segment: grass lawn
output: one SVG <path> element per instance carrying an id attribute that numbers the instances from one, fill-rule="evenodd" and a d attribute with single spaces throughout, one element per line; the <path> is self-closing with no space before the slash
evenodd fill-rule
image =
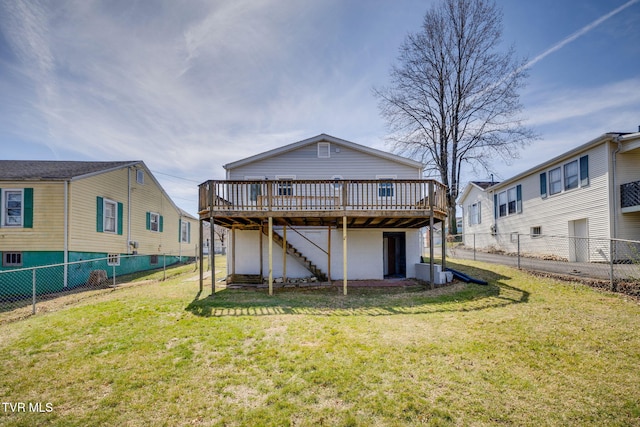
<path id="1" fill-rule="evenodd" d="M 310 290 L 277 290 L 272 298 L 262 291 L 222 290 L 210 298 L 208 285 L 200 295 L 193 267 L 167 281 L 141 284 L 94 296 L 54 311 L 0 326 L 0 425 L 116 425 L 120 426 L 191 425 L 401 426 L 408 425 L 621 426 L 640 425 L 640 304 L 625 297 L 603 293 L 582 286 L 529 275 L 507 267 L 464 260 L 453 267 L 490 282 L 489 286 L 459 284 L 429 292 L 421 288 L 351 288 L 345 298 L 341 288 Z M 25 403 L 26 411 L 13 412 L 8 404 Z"/>

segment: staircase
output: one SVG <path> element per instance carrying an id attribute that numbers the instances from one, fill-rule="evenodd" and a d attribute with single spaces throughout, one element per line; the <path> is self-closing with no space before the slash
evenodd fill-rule
<path id="1" fill-rule="evenodd" d="M 286 248 L 286 252 L 293 257 L 316 277 L 321 282 L 327 281 L 327 275 L 323 272 L 305 256 L 301 252 L 288 242 L 287 241 Z M 273 234 L 273 241 L 276 242 L 282 249 L 284 241 L 283 237 L 274 231 Z M 264 227 L 262 227 L 262 233 L 268 236 L 268 230 Z"/>

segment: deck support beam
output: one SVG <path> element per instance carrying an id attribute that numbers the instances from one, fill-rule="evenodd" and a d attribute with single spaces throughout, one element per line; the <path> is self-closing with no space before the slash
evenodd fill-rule
<path id="1" fill-rule="evenodd" d="M 328 230 L 327 255 L 327 279 L 330 284 L 331 282 L 331 234 L 332 232 L 331 225 L 328 226 Z"/>
<path id="2" fill-rule="evenodd" d="M 430 207 L 429 222 L 429 248 L 430 258 L 429 262 L 430 266 L 430 288 L 434 290 L 435 285 L 434 276 L 435 273 L 434 268 L 434 217 L 433 213 L 434 189 L 433 182 L 429 182 L 429 203 Z"/>
<path id="3" fill-rule="evenodd" d="M 269 267 L 268 265 L 269 275 L 268 283 L 269 291 L 269 295 L 273 295 L 273 217 L 270 216 L 268 219 L 268 259 Z"/>
<path id="4" fill-rule="evenodd" d="M 203 281 L 204 277 L 203 268 L 204 265 L 203 260 L 204 255 L 203 244 L 204 237 L 203 236 L 203 226 L 204 220 L 200 219 L 199 222 L 199 289 L 201 293 L 203 290 Z"/>
<path id="5" fill-rule="evenodd" d="M 215 221 L 212 214 L 210 221 L 210 239 L 209 250 L 211 262 L 211 279 L 212 283 L 211 286 L 212 292 L 212 296 L 215 296 L 216 289 L 215 286 L 216 277 L 215 266 L 215 253 L 214 246 L 215 248 L 214 239 L 214 235 L 215 237 L 214 231 Z"/>
<path id="6" fill-rule="evenodd" d="M 347 296 L 347 237 L 347 216 L 345 215 L 342 220 L 343 230 L 343 295 Z"/>
<path id="7" fill-rule="evenodd" d="M 283 284 L 286 283 L 287 279 L 287 235 L 286 237 L 287 228 L 286 224 L 284 225 L 283 226 L 283 237 L 282 235 L 283 241 L 282 245 L 283 253 L 283 275 L 282 273 Z"/>

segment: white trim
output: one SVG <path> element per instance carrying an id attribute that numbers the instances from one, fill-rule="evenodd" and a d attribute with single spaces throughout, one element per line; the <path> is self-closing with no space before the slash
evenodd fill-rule
<path id="1" fill-rule="evenodd" d="M 10 188 L 4 189 L 3 187 L 0 199 L 2 203 L 2 206 L 0 206 L 0 226 L 8 228 L 24 228 L 24 188 Z M 7 224 L 6 219 L 6 212 L 7 208 L 6 205 L 8 201 L 6 192 L 19 192 L 21 197 L 20 218 L 20 224 Z"/>
<path id="2" fill-rule="evenodd" d="M 103 233 L 110 233 L 117 234 L 118 228 L 118 202 L 107 198 L 103 198 L 103 209 L 102 214 L 103 218 Z M 107 203 L 114 204 L 114 231 L 107 230 L 106 224 L 107 220 L 106 210 Z"/>
<path id="3" fill-rule="evenodd" d="M 321 159 L 331 158 L 331 144 L 328 142 L 318 142 L 317 145 L 317 157 Z M 326 149 L 326 152 L 323 151 Z"/>

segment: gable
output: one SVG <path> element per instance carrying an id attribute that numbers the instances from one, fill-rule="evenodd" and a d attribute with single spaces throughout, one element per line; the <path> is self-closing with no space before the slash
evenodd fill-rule
<path id="1" fill-rule="evenodd" d="M 298 179 L 331 179 L 336 176 L 348 179 L 374 179 L 379 175 L 390 175 L 395 176 L 399 179 L 416 179 L 421 177 L 422 164 L 418 162 L 378 150 L 373 149 L 326 135 L 315 137 L 263 153 L 226 165 L 228 179 L 244 179 L 249 176 L 271 179 L 284 175 L 294 176 Z"/>

